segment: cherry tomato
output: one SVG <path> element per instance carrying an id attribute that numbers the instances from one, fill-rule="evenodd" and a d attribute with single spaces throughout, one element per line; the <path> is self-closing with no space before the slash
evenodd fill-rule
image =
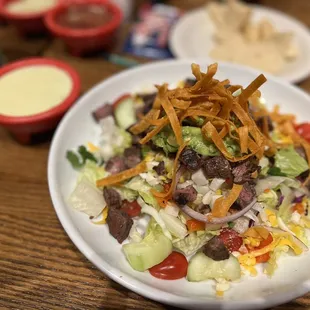
<path id="1" fill-rule="evenodd" d="M 188 220 L 186 223 L 189 232 L 193 232 L 203 230 L 205 230 L 205 223 L 194 219 L 190 219 L 192 220 Z"/>
<path id="2" fill-rule="evenodd" d="M 219 236 L 222 240 L 227 248 L 230 252 L 237 251 L 238 251 L 242 244 L 243 244 L 243 240 L 241 236 L 235 231 L 233 230 L 234 229 L 224 228 L 221 232 Z"/>
<path id="3" fill-rule="evenodd" d="M 304 123 L 297 125 L 295 128 L 298 134 L 302 137 L 309 142 L 310 142 L 310 123 Z"/>
<path id="4" fill-rule="evenodd" d="M 182 254 L 178 252 L 172 252 L 164 261 L 157 265 L 149 269 L 149 271 L 151 275 L 157 278 L 167 280 L 173 280 L 180 279 L 186 276 L 187 274 L 188 263 L 186 257 Z"/>
<path id="5" fill-rule="evenodd" d="M 118 105 L 126 99 L 132 96 L 129 94 L 125 94 L 121 96 L 115 100 L 113 104 L 113 108 L 114 110 L 116 109 Z"/>
<path id="6" fill-rule="evenodd" d="M 130 202 L 126 200 L 125 199 L 122 203 L 122 210 L 127 213 L 130 217 L 135 217 L 140 215 L 141 211 L 141 207 L 136 200 L 132 202 Z"/>

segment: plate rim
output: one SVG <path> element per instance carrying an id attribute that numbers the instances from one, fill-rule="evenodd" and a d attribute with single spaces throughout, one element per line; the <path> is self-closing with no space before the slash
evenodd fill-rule
<path id="1" fill-rule="evenodd" d="M 62 134 L 75 112 L 84 101 L 100 88 L 108 85 L 121 77 L 129 76 L 138 71 L 150 70 L 154 67 L 160 66 L 165 67 L 173 65 L 190 65 L 193 61 L 205 65 L 208 61 L 205 59 L 177 59 L 160 61 L 141 65 L 137 67 L 128 69 L 118 73 L 98 83 L 83 94 L 64 116 L 57 128 L 53 137 L 48 155 L 47 172 L 49 191 L 53 207 L 62 226 L 71 240 L 80 252 L 93 264 L 109 278 L 130 290 L 140 295 L 158 302 L 187 309 L 191 306 L 200 307 L 205 306 L 209 306 L 213 309 L 242 309 L 246 310 L 250 305 L 252 309 L 263 309 L 279 305 L 288 302 L 305 294 L 310 291 L 310 283 L 303 282 L 295 286 L 295 291 L 286 292 L 285 297 L 281 292 L 272 295 L 267 299 L 255 298 L 250 301 L 221 300 L 217 299 L 202 299 L 193 301 L 193 298 L 176 295 L 172 293 L 163 291 L 144 283 L 130 275 L 127 275 L 112 266 L 96 253 L 86 241 L 73 222 L 67 209 L 67 205 L 62 203 L 62 197 L 58 190 L 56 174 L 57 158 L 57 151 L 61 142 Z M 296 86 L 290 84 L 282 79 L 266 74 L 267 79 L 287 87 L 299 96 L 303 96 L 310 102 L 310 95 Z M 225 66 L 259 75 L 260 71 L 240 65 L 223 62 L 218 62 L 220 67 Z"/>
<path id="2" fill-rule="evenodd" d="M 171 28 L 169 32 L 169 37 L 168 42 L 169 48 L 172 54 L 178 59 L 190 59 L 194 57 L 189 57 L 185 56 L 177 49 L 175 45 L 176 35 L 176 31 L 182 20 L 188 16 L 204 10 L 204 7 L 198 7 L 183 14 Z M 262 5 L 248 4 L 251 8 L 256 9 L 263 11 L 267 10 L 272 13 L 288 20 L 294 23 L 297 27 L 301 29 L 303 34 L 308 37 L 309 48 L 308 52 L 310 53 L 310 31 L 305 24 L 294 17 L 286 13 L 270 7 L 270 8 Z M 302 74 L 296 75 L 298 74 L 291 74 L 290 78 L 286 78 L 280 75 L 274 75 L 275 78 L 281 79 L 290 83 L 295 84 L 299 83 L 303 81 L 310 76 L 310 66 L 307 71 L 305 66 L 305 69 Z M 216 62 L 217 60 L 212 58 L 208 54 L 203 58 L 207 61 Z M 248 68 L 256 70 L 262 72 L 264 71 L 248 66 Z M 226 61 L 217 61 L 222 63 Z M 241 67 L 245 65 L 240 64 Z"/>

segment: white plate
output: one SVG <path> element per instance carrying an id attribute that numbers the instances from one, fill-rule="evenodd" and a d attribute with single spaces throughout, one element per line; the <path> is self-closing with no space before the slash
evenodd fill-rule
<path id="1" fill-rule="evenodd" d="M 170 48 L 175 57 L 180 58 L 196 58 L 217 61 L 208 56 L 214 45 L 212 38 L 214 31 L 214 27 L 212 22 L 207 13 L 206 9 L 201 8 L 188 12 L 180 18 L 171 31 L 169 42 Z M 302 80 L 309 76 L 310 72 L 310 34 L 306 26 L 289 16 L 281 12 L 260 6 L 253 6 L 253 20 L 257 21 L 265 17 L 269 19 L 278 31 L 290 31 L 294 33 L 294 37 L 300 50 L 300 55 L 293 61 L 287 64 L 276 76 L 284 79 L 289 82 L 294 83 Z"/>
<path id="2" fill-rule="evenodd" d="M 81 98 L 69 111 L 64 117 L 55 134 L 50 151 L 48 163 L 48 178 L 50 193 L 57 214 L 64 228 L 71 239 L 81 252 L 93 263 L 109 277 L 127 288 L 153 300 L 189 309 L 237 309 L 259 309 L 286 302 L 305 293 L 310 290 L 310 283 L 309 254 L 298 257 L 287 257 L 282 259 L 275 275 L 272 279 L 268 279 L 266 275 L 262 274 L 254 278 L 245 276 L 240 283 L 234 283 L 222 301 L 216 298 L 212 281 L 197 283 L 189 283 L 185 279 L 174 281 L 165 281 L 154 278 L 147 272 L 142 273 L 134 271 L 128 264 L 119 244 L 109 234 L 107 226 L 98 226 L 91 223 L 86 215 L 71 209 L 66 202 L 69 195 L 74 187 L 77 175 L 65 158 L 66 151 L 89 141 L 95 141 L 98 134 L 98 128 L 91 116 L 91 111 L 104 102 L 112 101 L 123 93 L 130 92 L 154 84 L 159 84 L 165 82 L 172 83 L 191 76 L 190 60 L 175 60 L 143 65 L 131 70 L 127 70 L 104 81 L 96 86 Z M 262 87 L 263 94 L 270 105 L 280 104 L 284 112 L 295 112 L 300 120 L 310 120 L 310 97 L 295 87 L 271 77 L 267 84 Z M 248 85 L 259 73 L 255 71 L 235 65 L 221 63 L 217 77 L 221 79 L 230 78 L 233 84 Z M 206 61 L 198 61 L 205 70 L 207 65 Z"/>

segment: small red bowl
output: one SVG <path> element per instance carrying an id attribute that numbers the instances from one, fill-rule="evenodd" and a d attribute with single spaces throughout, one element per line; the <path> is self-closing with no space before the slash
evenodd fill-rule
<path id="1" fill-rule="evenodd" d="M 0 17 L 1 17 L 10 24 L 14 25 L 16 27 L 20 34 L 25 35 L 37 35 L 42 34 L 47 32 L 47 30 L 44 21 L 44 17 L 50 10 L 54 9 L 54 7 L 47 10 L 42 11 L 35 13 L 30 13 L 20 14 L 9 12 L 6 8 L 9 2 L 18 1 L 21 0 L 0 0 Z M 58 0 L 57 5 L 61 2 Z M 39 1 L 45 1 L 41 0 Z"/>
<path id="2" fill-rule="evenodd" d="M 53 108 L 43 112 L 29 116 L 19 116 L 17 117 L 4 115 L 0 113 L 0 125 L 9 130 L 16 140 L 23 144 L 27 144 L 31 142 L 33 135 L 48 132 L 55 128 L 67 110 L 74 104 L 80 93 L 80 79 L 78 74 L 72 67 L 67 64 L 54 59 L 44 58 L 29 58 L 27 59 L 11 63 L 0 68 L 0 78 L 8 73 L 21 68 L 42 65 L 54 67 L 61 69 L 69 75 L 72 81 L 72 87 L 71 91 L 65 100 L 61 103 Z"/>
<path id="3" fill-rule="evenodd" d="M 111 46 L 115 38 L 115 34 L 121 24 L 123 16 L 121 11 L 118 6 L 115 5 L 107 0 L 70 0 L 72 1 L 65 2 L 59 5 L 54 9 L 47 13 L 45 17 L 45 23 L 48 29 L 56 36 L 62 39 L 65 43 L 71 54 L 75 56 L 83 56 L 83 55 L 99 51 Z M 83 6 L 92 5 L 99 5 L 104 7 L 112 16 L 111 20 L 101 26 L 87 29 L 75 29 L 58 24 L 56 20 L 59 15 L 67 11 L 71 5 L 79 5 Z"/>

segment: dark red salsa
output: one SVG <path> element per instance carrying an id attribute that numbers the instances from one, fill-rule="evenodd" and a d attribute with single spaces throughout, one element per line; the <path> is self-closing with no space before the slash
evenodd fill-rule
<path id="1" fill-rule="evenodd" d="M 99 5 L 93 4 L 72 4 L 71 6 L 61 13 L 56 17 L 56 22 L 60 25 L 67 28 L 80 29 L 87 29 L 96 28 L 102 26 L 107 23 L 110 22 L 113 16 L 105 7 Z"/>

